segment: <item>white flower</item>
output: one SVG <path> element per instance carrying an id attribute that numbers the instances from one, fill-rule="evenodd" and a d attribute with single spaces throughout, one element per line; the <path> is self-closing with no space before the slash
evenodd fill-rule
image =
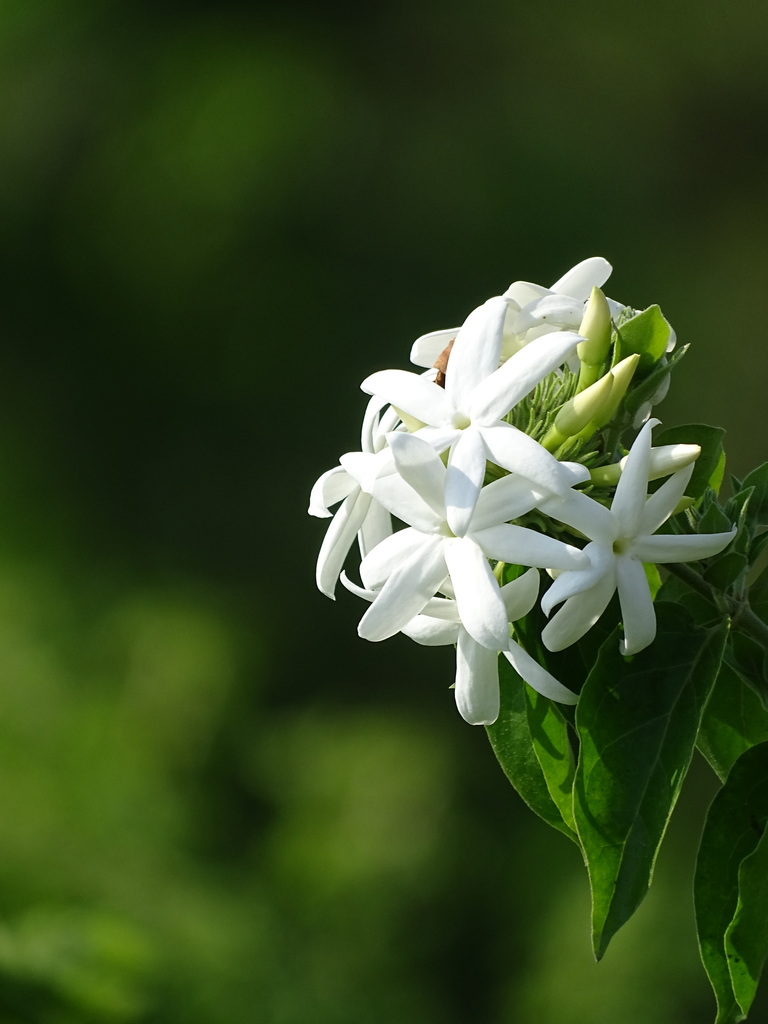
<path id="1" fill-rule="evenodd" d="M 498 651 L 481 646 L 465 628 L 460 617 L 455 599 L 435 597 L 428 602 L 422 612 L 403 625 L 401 632 L 424 646 L 456 645 L 455 701 L 460 714 L 469 724 L 487 725 L 497 721 L 500 703 L 498 669 Z M 577 703 L 577 696 L 561 684 L 510 637 L 507 646 L 501 651 L 522 678 L 537 691 L 554 700 L 568 704 Z M 538 594 L 538 571 L 531 569 L 518 579 L 501 587 L 499 592 L 509 621 L 513 622 L 527 614 L 535 604 Z M 342 574 L 342 582 L 351 591 L 369 601 L 376 600 L 377 592 L 359 587 Z"/>
<path id="2" fill-rule="evenodd" d="M 393 531 L 390 514 L 371 498 L 370 483 L 378 474 L 382 460 L 380 454 L 386 447 L 385 433 L 393 429 L 398 419 L 395 410 L 389 410 L 379 417 L 384 403 L 374 397 L 369 403 L 364 417 L 361 435 L 362 452 L 350 453 L 341 457 L 341 464 L 322 474 L 313 487 L 310 495 L 309 514 L 323 518 L 331 517 L 330 506 L 342 501 L 327 531 L 319 553 L 316 570 L 316 583 L 319 590 L 334 600 L 334 591 L 348 551 L 357 536 L 362 557 Z M 353 461 L 357 468 L 356 476 L 351 476 L 344 465 Z M 365 466 L 369 472 L 362 473 Z"/>
<path id="3" fill-rule="evenodd" d="M 542 334 L 563 330 L 577 330 L 581 322 L 585 305 L 594 286 L 601 287 L 612 273 L 612 266 L 602 257 L 593 257 L 580 262 L 548 288 L 530 282 L 518 281 L 511 284 L 502 297 L 507 301 L 503 330 L 503 341 L 500 358 L 504 360 Z M 459 328 L 430 332 L 418 338 L 411 347 L 411 362 L 424 368 L 433 366 L 450 341 L 456 337 Z M 612 316 L 616 316 L 625 307 L 609 299 Z"/>
<path id="4" fill-rule="evenodd" d="M 542 599 L 542 608 L 548 616 L 554 605 L 565 602 L 542 631 L 542 639 L 548 650 L 559 651 L 581 638 L 603 613 L 614 592 L 618 590 L 624 633 L 622 654 L 634 654 L 648 646 L 655 638 L 656 626 L 653 602 L 643 563 L 666 563 L 696 560 L 719 553 L 735 535 L 736 530 L 716 534 L 654 535 L 678 505 L 693 472 L 693 463 L 677 471 L 651 496 L 646 495 L 651 466 L 651 429 L 660 421 L 651 419 L 642 429 L 628 454 L 610 510 L 582 493 L 575 492 L 542 501 L 539 508 L 552 517 L 571 526 L 591 541 L 583 550 L 591 562 L 588 568 L 565 572 L 558 576 Z"/>
<path id="5" fill-rule="evenodd" d="M 573 332 L 554 333 L 539 339 L 499 366 L 506 301 L 498 296 L 472 312 L 456 336 L 448 364 L 444 388 L 422 375 L 400 370 L 387 370 L 372 374 L 360 385 L 364 391 L 378 396 L 425 425 L 417 434 L 440 452 L 451 448 L 445 496 L 448 522 L 454 534 L 464 533 L 484 478 L 487 459 L 511 472 L 519 473 L 551 493 L 562 493 L 574 483 L 573 474 L 532 438 L 501 419 L 546 376 L 566 360 L 581 339 Z"/>
<path id="6" fill-rule="evenodd" d="M 447 502 L 449 472 L 431 446 L 414 434 L 394 433 L 387 435 L 397 472 L 381 475 L 372 488 L 375 499 L 408 526 L 386 538 L 364 557 L 359 570 L 366 589 L 379 592 L 358 626 L 361 637 L 378 642 L 398 632 L 442 589 L 448 575 L 462 624 L 478 644 L 496 651 L 506 648 L 509 635 L 507 614 L 488 558 L 526 566 L 568 569 L 587 564 L 584 554 L 576 548 L 507 521 L 529 512 L 541 498 L 541 491 L 521 476 L 509 475 L 484 487 L 460 529 L 451 527 Z"/>

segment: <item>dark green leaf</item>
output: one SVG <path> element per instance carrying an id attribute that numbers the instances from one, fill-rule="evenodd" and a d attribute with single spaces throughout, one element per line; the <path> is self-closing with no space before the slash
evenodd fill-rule
<path id="1" fill-rule="evenodd" d="M 748 566 L 748 559 L 745 555 L 737 551 L 728 550 L 722 557 L 714 559 L 704 572 L 705 581 L 720 590 L 725 591 L 744 574 Z"/>
<path id="2" fill-rule="evenodd" d="M 766 652 L 762 645 L 750 636 L 740 631 L 737 623 L 733 633 L 726 656 L 730 666 L 735 669 L 748 686 L 758 695 L 764 707 L 768 710 L 768 674 L 766 670 Z"/>
<path id="3" fill-rule="evenodd" d="M 706 707 L 697 743 L 699 748 L 720 779 L 724 781 L 735 761 L 749 748 L 768 739 L 768 714 L 754 690 L 746 684 L 732 668 L 723 662 L 716 683 Z"/>
<path id="4" fill-rule="evenodd" d="M 739 898 L 735 915 L 725 935 L 725 949 L 736 1001 L 746 1016 L 752 1004 L 768 950 L 768 841 L 765 830 L 765 816 L 760 824 L 752 822 L 755 831 L 762 827 L 762 834 L 753 852 L 744 858 L 739 868 L 738 879 Z M 764 814 L 768 812 L 767 800 L 764 804 Z M 762 771 L 768 765 L 763 760 Z"/>
<path id="5" fill-rule="evenodd" d="M 575 818 L 590 876 L 593 910 L 593 942 L 596 958 L 601 958 L 612 936 L 628 920 L 647 893 L 657 852 L 692 756 L 703 711 L 718 671 L 727 631 L 726 622 L 712 630 L 697 629 L 683 609 L 672 605 L 657 605 L 658 636 L 649 648 L 631 658 L 622 658 L 618 648 L 618 631 L 602 648 L 593 671 L 589 674 L 577 709 L 576 722 L 581 748 L 574 789 Z"/>
<path id="6" fill-rule="evenodd" d="M 694 883 L 694 895 L 700 953 L 718 1003 L 717 1024 L 734 1024 L 743 1019 L 751 1004 L 768 945 L 768 915 L 766 909 L 768 870 L 764 832 L 768 809 L 768 746 L 767 742 L 751 747 L 735 762 L 726 782 L 713 801 L 707 817 L 697 861 Z"/>
<path id="7" fill-rule="evenodd" d="M 663 430 L 654 436 L 654 445 L 678 444 L 682 443 L 700 445 L 701 453 L 695 463 L 692 478 L 685 492 L 690 496 L 697 499 L 701 497 L 713 481 L 718 483 L 722 476 L 721 458 L 723 453 L 723 439 L 726 432 L 721 428 L 703 424 L 688 424 Z"/>
<path id="8" fill-rule="evenodd" d="M 566 821 L 560 808 L 567 805 L 566 814 L 572 822 L 570 787 L 572 759 L 566 724 L 549 701 L 532 691 L 517 674 L 504 657 L 500 656 L 500 684 L 501 706 L 498 720 L 486 729 L 494 752 L 507 778 L 525 802 L 540 818 L 578 843 L 575 832 Z"/>
<path id="9" fill-rule="evenodd" d="M 750 487 L 754 489 L 748 513 L 751 520 L 758 525 L 763 526 L 768 525 L 768 462 L 749 473 L 742 485 L 745 490 Z"/>
<path id="10" fill-rule="evenodd" d="M 664 354 L 670 337 L 670 325 L 663 316 L 658 305 L 652 305 L 621 324 L 618 332 L 617 353 L 617 361 L 635 353 L 641 356 L 639 367 L 641 371 L 650 369 Z"/>

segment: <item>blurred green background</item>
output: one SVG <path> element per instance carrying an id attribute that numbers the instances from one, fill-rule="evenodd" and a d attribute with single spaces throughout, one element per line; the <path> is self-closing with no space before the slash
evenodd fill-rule
<path id="1" fill-rule="evenodd" d="M 727 427 L 731 470 L 743 473 L 765 457 L 765 305 L 768 258 L 766 155 L 768 6 L 705 0 L 626 5 L 429 0 L 207 2 L 0 0 L 0 964 L 0 1020 L 5 1024 L 465 1024 L 646 1024 L 696 1024 L 713 1016 L 713 1002 L 697 959 L 688 878 L 712 778 L 696 764 L 659 865 L 653 893 L 599 966 L 589 956 L 588 884 L 574 847 L 525 811 L 497 768 L 482 730 L 464 725 L 451 704 L 452 655 L 396 638 L 374 647 L 355 637 L 361 605 L 344 592 L 335 606 L 313 590 L 314 561 L 326 525 L 304 514 L 311 482 L 358 442 L 362 378 L 379 367 L 406 366 L 410 342 L 422 332 L 459 323 L 471 308 L 519 277 L 548 284 L 585 256 L 603 254 L 616 266 L 608 294 L 638 307 L 657 301 L 691 350 L 660 413 L 666 425 L 704 419 Z"/>

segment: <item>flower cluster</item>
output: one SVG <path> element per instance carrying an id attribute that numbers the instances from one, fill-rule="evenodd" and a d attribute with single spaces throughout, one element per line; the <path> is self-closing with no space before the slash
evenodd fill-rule
<path id="1" fill-rule="evenodd" d="M 369 603 L 358 630 L 361 637 L 378 642 L 401 631 L 423 645 L 454 644 L 457 658 L 455 697 L 461 715 L 472 724 L 492 724 L 499 712 L 498 658 L 501 653 L 531 687 L 557 702 L 574 704 L 577 699 L 523 644 L 517 623 L 539 608 L 548 619 L 539 637 L 544 649 L 555 652 L 575 644 L 597 622 L 617 592 L 623 629 L 622 654 L 633 655 L 653 642 L 656 626 L 648 565 L 705 559 L 723 550 L 734 533 L 657 532 L 687 503 L 685 495 L 700 448 L 682 443 L 653 448 L 651 408 L 665 393 L 670 372 L 679 356 L 672 331 L 656 306 L 640 312 L 606 298 L 600 289 L 612 271 L 605 259 L 591 258 L 577 265 L 549 289 L 520 281 L 471 312 L 461 327 L 427 334 L 414 343 L 410 358 L 424 373 L 392 369 L 373 373 L 360 386 L 371 396 L 363 422 L 360 451 L 347 453 L 315 483 L 309 513 L 332 518 L 317 563 L 317 587 L 332 598 L 338 581 Z M 355 539 L 359 543 L 361 586 L 349 579 L 342 569 Z M 640 430 L 629 447 L 623 438 Z"/>

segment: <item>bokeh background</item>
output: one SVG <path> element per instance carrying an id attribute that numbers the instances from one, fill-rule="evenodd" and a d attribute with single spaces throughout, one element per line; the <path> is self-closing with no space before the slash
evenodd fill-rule
<path id="1" fill-rule="evenodd" d="M 695 764 L 647 901 L 599 966 L 589 956 L 588 887 L 575 847 L 532 817 L 504 781 L 482 731 L 463 724 L 451 703 L 452 653 L 419 648 L 401 637 L 373 646 L 355 637 L 361 606 L 344 592 L 334 605 L 313 589 L 314 560 L 325 526 L 304 514 L 311 482 L 358 442 L 362 378 L 377 368 L 403 366 L 417 334 L 459 323 L 469 310 L 519 277 L 549 284 L 584 256 L 603 254 L 616 266 L 608 294 L 638 307 L 657 301 L 691 350 L 660 413 L 666 425 L 701 420 L 726 426 L 731 470 L 742 474 L 765 457 L 765 321 L 767 254 L 768 5 L 712 0 L 650 0 L 641 7 L 594 2 L 499 3 L 494 0 L 325 0 L 135 0 L 0 0 L 0 1020 L 9 1024 L 519 1024 L 697 1024 L 713 1015 L 713 1002 L 697 959 L 689 884 L 698 829 L 713 783 L 706 767 Z"/>

